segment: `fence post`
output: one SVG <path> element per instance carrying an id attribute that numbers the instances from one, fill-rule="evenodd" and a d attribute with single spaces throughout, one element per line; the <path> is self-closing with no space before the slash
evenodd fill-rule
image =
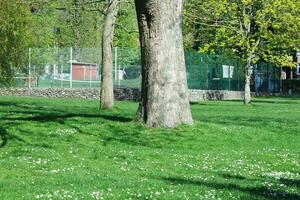
<path id="1" fill-rule="evenodd" d="M 209 84 L 208 90 L 211 90 L 212 88 L 213 82 L 212 80 L 215 72 L 214 71 L 214 62 L 211 58 L 211 56 L 209 56 L 208 64 L 209 70 L 209 82 L 208 86 Z"/>
<path id="2" fill-rule="evenodd" d="M 33 65 L 33 77 L 32 78 L 34 83 L 34 87 L 37 88 L 37 78 L 36 71 L 36 67 L 37 66 Z"/>
<path id="3" fill-rule="evenodd" d="M 61 88 L 63 88 L 63 78 L 64 80 L 63 71 L 63 65 L 61 65 L 61 77 L 60 75 L 61 83 Z"/>
<path id="4" fill-rule="evenodd" d="M 238 87 L 238 91 L 240 91 L 240 79 L 239 81 L 240 77 L 240 63 L 241 62 L 237 61 L 237 71 L 238 77 L 237 75 Z"/>
<path id="5" fill-rule="evenodd" d="M 231 91 L 231 65 L 229 65 L 229 71 L 228 69 L 229 76 L 228 74 L 229 80 L 228 78 L 229 83 L 229 87 L 228 90 Z"/>
<path id="6" fill-rule="evenodd" d="M 270 80 L 269 73 L 269 65 L 267 62 L 267 91 L 268 95 L 270 92 L 269 87 L 270 89 L 270 82 L 269 78 Z"/>
<path id="7" fill-rule="evenodd" d="M 115 82 L 117 79 L 118 74 L 117 73 L 118 63 L 117 58 L 118 60 L 118 47 L 115 47 Z"/>
<path id="8" fill-rule="evenodd" d="M 55 65 L 53 65 L 51 78 L 50 82 L 50 86 L 52 89 L 53 85 L 53 82 L 55 69 Z M 50 66 L 51 68 L 51 65 Z"/>
<path id="9" fill-rule="evenodd" d="M 29 56 L 28 71 L 28 87 L 30 90 L 31 86 L 31 55 L 32 51 L 30 47 L 29 50 Z"/>
<path id="10" fill-rule="evenodd" d="M 118 86 L 120 89 L 120 84 L 122 75 L 120 75 L 121 71 L 121 65 L 119 65 L 118 72 Z"/>
<path id="11" fill-rule="evenodd" d="M 92 71 L 91 73 L 92 67 L 90 65 L 89 70 L 89 78 L 90 88 L 92 88 L 92 84 L 91 75 Z"/>
<path id="12" fill-rule="evenodd" d="M 281 77 L 283 70 L 282 72 L 282 67 L 280 67 L 280 74 L 279 78 L 280 82 L 280 92 L 282 95 L 283 89 L 283 87 L 282 89 L 283 85 L 283 81 Z"/>
<path id="13" fill-rule="evenodd" d="M 186 82 L 188 82 L 188 86 L 192 87 L 188 89 L 195 89 L 193 83 L 193 78 L 192 69 L 193 71 L 192 66 L 192 62 L 193 56 L 192 51 L 189 51 L 188 56 L 189 61 L 187 62 L 189 63 L 188 72 L 189 76 L 187 77 L 188 81 Z"/>
<path id="14" fill-rule="evenodd" d="M 217 63 L 218 72 L 217 70 L 218 74 L 218 78 L 217 76 L 218 79 L 217 82 L 218 80 L 217 84 L 218 82 L 217 87 L 218 89 L 216 90 L 223 90 L 223 77 L 221 76 L 222 72 L 222 65 L 218 63 Z M 218 62 L 218 60 L 216 61 Z"/>
<path id="15" fill-rule="evenodd" d="M 72 67 L 73 53 L 73 49 L 71 46 L 70 51 L 70 88 L 72 88 L 72 78 L 73 80 L 72 71 L 73 71 Z"/>

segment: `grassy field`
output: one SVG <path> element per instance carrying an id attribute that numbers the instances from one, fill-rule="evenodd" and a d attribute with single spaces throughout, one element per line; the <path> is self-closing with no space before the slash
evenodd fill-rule
<path id="1" fill-rule="evenodd" d="M 36 87 L 41 88 L 69 88 L 70 86 L 70 81 L 68 80 L 60 81 L 62 80 L 39 80 L 38 86 Z M 121 80 L 120 83 L 118 81 L 114 80 L 114 85 L 117 86 L 123 87 L 134 88 L 139 88 L 140 86 L 140 79 L 123 79 L 125 80 Z M 90 81 L 92 82 L 86 81 L 73 81 L 72 83 L 72 87 L 75 88 L 99 88 L 100 84 L 100 81 Z"/>
<path id="2" fill-rule="evenodd" d="M 47 99 L 40 98 L 0 97 L 0 200 L 27 199 L 219 199 L 300 199 L 300 99 L 274 98 L 256 99 L 251 106 L 245 106 L 240 102 L 208 102 L 191 105 L 195 122 L 194 126 L 182 126 L 175 129 L 147 129 L 142 125 L 132 121 L 138 104 L 130 102 L 119 102 L 113 111 L 98 111 L 98 102 L 91 100 Z"/>

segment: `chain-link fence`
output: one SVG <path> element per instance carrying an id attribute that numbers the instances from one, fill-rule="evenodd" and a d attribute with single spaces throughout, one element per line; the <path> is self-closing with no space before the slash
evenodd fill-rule
<path id="1" fill-rule="evenodd" d="M 29 49 L 29 62 L 27 67 L 15 73 L 14 82 L 14 87 L 45 88 L 99 88 L 101 79 L 100 74 L 101 53 L 101 49 L 97 48 L 82 48 L 78 49 L 74 48 L 49 48 L 45 49 L 37 48 Z M 123 48 L 121 49 L 117 47 L 113 49 L 113 74 L 115 87 L 125 87 L 138 88 L 140 85 L 140 69 L 139 58 L 140 58 L 138 49 L 130 49 Z"/>
<path id="2" fill-rule="evenodd" d="M 190 50 L 185 52 L 187 74 L 188 86 L 190 89 L 211 90 L 243 91 L 244 89 L 245 78 L 244 69 L 244 62 L 237 57 L 232 56 L 203 54 Z M 277 67 L 265 62 L 260 62 L 252 67 L 251 88 L 252 91 L 257 93 L 261 92 L 272 93 L 280 92 L 282 84 L 280 78 L 281 68 Z"/>
<path id="3" fill-rule="evenodd" d="M 101 49 L 97 48 L 83 48 L 79 49 L 73 48 L 49 48 L 45 49 L 37 48 L 33 48 L 29 50 L 29 62 L 27 67 L 15 73 L 14 82 L 14 87 L 45 88 L 99 88 L 101 79 L 100 75 L 101 53 Z M 238 57 L 202 54 L 192 50 L 187 50 L 185 53 L 188 85 L 189 89 L 243 91 L 244 89 L 244 67 L 243 62 Z M 140 54 L 138 49 L 122 48 L 115 47 L 113 50 L 113 71 L 114 87 L 140 88 L 141 76 Z M 280 69 L 265 63 L 260 63 L 253 67 L 252 84 L 252 91 L 259 92 L 279 92 L 281 87 L 280 82 Z"/>
<path id="4" fill-rule="evenodd" d="M 261 92 L 272 93 L 277 93 L 282 91 L 282 82 L 281 77 L 282 69 L 278 67 L 276 67 L 268 63 L 264 62 L 260 62 L 260 63 L 254 66 L 251 88 L 252 91 L 257 93 Z"/>
<path id="5" fill-rule="evenodd" d="M 185 55 L 186 59 L 187 77 L 188 82 L 188 86 L 190 89 L 213 90 L 221 90 L 240 91 L 244 89 L 244 74 L 243 65 L 240 59 L 234 57 L 222 56 L 211 55 L 205 54 L 200 54 L 194 51 L 187 51 Z"/>

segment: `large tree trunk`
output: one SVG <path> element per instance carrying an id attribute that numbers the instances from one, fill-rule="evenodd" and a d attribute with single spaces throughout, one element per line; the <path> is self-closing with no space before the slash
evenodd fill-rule
<path id="1" fill-rule="evenodd" d="M 113 61 L 113 55 L 112 51 L 113 47 L 114 28 L 115 26 L 116 16 L 118 12 L 118 6 L 119 0 L 109 0 L 105 18 L 104 27 L 103 25 L 102 44 L 102 58 L 101 81 L 100 104 L 100 109 L 108 109 L 112 108 L 114 103 L 113 84 L 113 75 L 112 71 Z"/>
<path id="2" fill-rule="evenodd" d="M 148 127 L 175 127 L 180 124 L 192 124 L 193 122 L 190 110 L 189 100 L 186 76 L 184 55 L 182 31 L 182 0 L 135 0 L 140 36 L 142 68 L 142 87 L 141 98 L 137 118 L 145 122 Z"/>
<path id="3" fill-rule="evenodd" d="M 248 61 L 245 67 L 245 82 L 244 97 L 244 104 L 250 104 L 251 102 L 251 92 L 250 88 L 251 74 L 251 63 L 249 62 Z"/>

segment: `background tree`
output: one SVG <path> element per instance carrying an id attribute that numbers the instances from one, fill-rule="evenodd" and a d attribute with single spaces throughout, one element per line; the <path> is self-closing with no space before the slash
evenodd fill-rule
<path id="1" fill-rule="evenodd" d="M 31 20 L 28 5 L 19 0 L 9 0 L 5 1 L 0 1 L 0 48 L 0 85 L 10 86 L 14 72 L 13 71 L 25 66 L 27 62 L 28 48 L 31 39 L 30 36 L 30 24 Z"/>
<path id="2" fill-rule="evenodd" d="M 100 104 L 100 108 L 103 109 L 108 109 L 113 107 L 114 100 L 113 87 L 112 67 L 113 65 L 113 54 L 112 49 L 113 51 L 114 26 L 115 28 L 116 17 L 118 12 L 118 8 L 119 0 L 109 0 L 107 3 L 107 7 L 106 11 L 105 20 L 103 28 L 102 41 L 102 57 L 101 80 L 101 85 Z"/>
<path id="3" fill-rule="evenodd" d="M 289 60 L 288 55 L 298 47 L 300 35 L 299 28 L 300 28 L 299 11 L 299 1 L 295 0 L 269 0 L 265 1 L 257 0 L 228 0 L 196 1 L 187 1 L 186 24 L 187 30 L 193 30 L 193 35 L 188 38 L 186 43 L 193 43 L 195 47 L 202 51 L 216 53 L 218 54 L 223 53 L 235 54 L 244 60 L 245 64 L 244 70 L 245 72 L 245 92 L 244 101 L 246 105 L 251 102 L 250 88 L 251 70 L 251 66 L 260 60 L 263 60 L 281 66 L 290 66 L 295 65 Z"/>
<path id="4" fill-rule="evenodd" d="M 185 67 L 183 43 L 181 23 L 182 15 L 182 1 L 164 0 L 166 1 L 152 0 L 135 0 L 140 37 L 141 49 L 142 71 L 142 90 L 141 99 L 137 116 L 141 120 L 145 122 L 148 127 L 174 127 L 180 124 L 193 124 L 190 108 L 188 93 Z"/>
<path id="5" fill-rule="evenodd" d="M 116 24 L 114 36 L 114 44 L 115 46 L 124 48 L 129 49 L 134 49 L 134 50 L 139 48 L 138 29 L 136 13 L 134 6 L 134 0 L 124 0 L 120 1 L 119 9 L 117 19 L 118 19 Z"/>

